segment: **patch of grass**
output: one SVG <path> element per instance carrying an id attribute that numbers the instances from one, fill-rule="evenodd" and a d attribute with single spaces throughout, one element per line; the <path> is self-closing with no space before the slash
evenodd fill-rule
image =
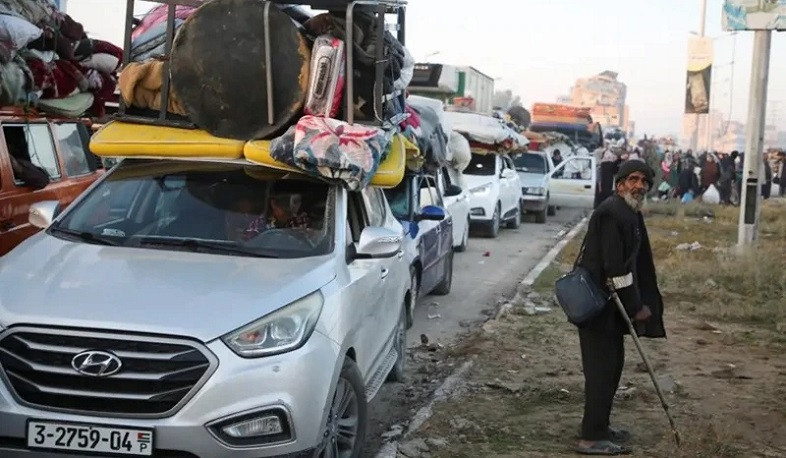
<path id="1" fill-rule="evenodd" d="M 696 305 L 696 313 L 726 320 L 762 324 L 773 329 L 778 323 L 786 321 L 786 213 L 786 209 L 767 204 L 762 211 L 761 230 L 763 234 L 774 234 L 769 237 L 762 237 L 755 246 L 739 253 L 734 246 L 737 235 L 737 208 L 721 208 L 716 211 L 716 218 L 709 222 L 704 219 L 656 216 L 649 219 L 647 223 L 651 234 L 654 255 L 659 274 L 660 287 L 667 299 L 673 298 Z M 703 247 L 697 251 L 677 251 L 676 245 L 698 241 Z"/>
<path id="2" fill-rule="evenodd" d="M 565 273 L 563 271 L 558 264 L 553 262 L 547 268 L 543 270 L 534 283 L 532 287 L 533 290 L 543 295 L 553 294 L 555 281 Z"/>

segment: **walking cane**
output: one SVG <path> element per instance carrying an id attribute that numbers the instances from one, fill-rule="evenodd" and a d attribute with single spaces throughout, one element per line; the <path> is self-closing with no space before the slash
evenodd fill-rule
<path id="1" fill-rule="evenodd" d="M 609 289 L 613 298 L 617 305 L 619 311 L 627 325 L 635 345 L 644 363 L 649 374 L 664 411 L 670 424 L 677 446 L 680 447 L 681 443 L 681 437 L 674 421 L 669 411 L 669 407 L 663 395 L 653 369 L 648 360 L 644 352 L 632 322 L 627 313 L 627 312 L 611 282 L 609 282 Z"/>

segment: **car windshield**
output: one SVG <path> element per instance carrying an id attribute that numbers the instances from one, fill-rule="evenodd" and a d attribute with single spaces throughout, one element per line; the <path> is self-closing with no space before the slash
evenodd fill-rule
<path id="1" fill-rule="evenodd" d="M 488 154 L 482 155 L 476 154 L 472 154 L 472 158 L 470 163 L 463 173 L 469 175 L 474 175 L 491 176 L 495 174 L 495 167 L 496 163 L 494 154 Z"/>
<path id="2" fill-rule="evenodd" d="M 411 179 L 407 176 L 399 185 L 394 188 L 383 190 L 388 200 L 392 212 L 395 217 L 400 220 L 405 220 L 409 219 L 411 211 L 411 200 L 409 190 Z"/>
<path id="3" fill-rule="evenodd" d="M 49 233 L 57 237 L 107 245 L 188 251 L 244 256 L 294 258 L 328 254 L 333 248 L 335 193 L 330 185 L 320 181 L 241 164 L 176 161 L 125 160 L 56 224 L 50 227 Z"/>
<path id="4" fill-rule="evenodd" d="M 546 160 L 541 154 L 525 153 L 514 157 L 513 160 L 517 171 L 541 174 L 545 174 L 547 172 L 546 167 Z"/>

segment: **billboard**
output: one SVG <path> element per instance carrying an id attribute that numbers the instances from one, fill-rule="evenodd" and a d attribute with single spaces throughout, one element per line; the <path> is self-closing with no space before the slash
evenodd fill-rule
<path id="1" fill-rule="evenodd" d="M 722 20 L 724 29 L 729 31 L 752 30 L 786 30 L 786 0 L 724 0 Z"/>
<path id="2" fill-rule="evenodd" d="M 713 39 L 705 37 L 690 37 L 688 45 L 688 60 L 686 81 L 685 114 L 709 114 L 713 52 Z"/>

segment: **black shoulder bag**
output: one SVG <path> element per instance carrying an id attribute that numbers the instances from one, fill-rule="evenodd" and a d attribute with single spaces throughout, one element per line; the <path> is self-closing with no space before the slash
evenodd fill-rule
<path id="1" fill-rule="evenodd" d="M 585 236 L 571 272 L 556 280 L 555 287 L 557 299 L 568 319 L 574 325 L 579 326 L 596 317 L 603 311 L 610 297 L 596 284 L 587 270 L 579 265 L 586 246 L 586 236 Z"/>

